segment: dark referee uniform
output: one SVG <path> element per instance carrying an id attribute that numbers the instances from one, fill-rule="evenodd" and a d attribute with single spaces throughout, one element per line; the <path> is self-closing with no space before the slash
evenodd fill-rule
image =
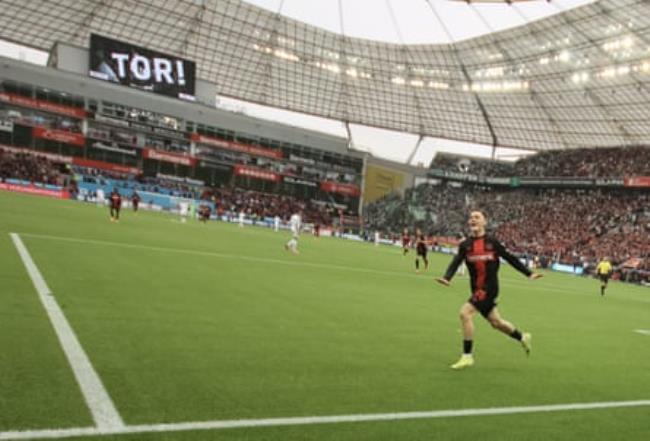
<path id="1" fill-rule="evenodd" d="M 499 241 L 488 235 L 480 237 L 470 237 L 460 243 L 458 253 L 451 262 L 444 277 L 447 281 L 451 281 L 461 263 L 465 261 L 469 271 L 472 296 L 468 301 L 486 318 L 495 306 L 499 290 L 497 273 L 499 272 L 500 256 L 517 270 L 528 277 L 533 273 L 513 255 L 507 251 Z"/>

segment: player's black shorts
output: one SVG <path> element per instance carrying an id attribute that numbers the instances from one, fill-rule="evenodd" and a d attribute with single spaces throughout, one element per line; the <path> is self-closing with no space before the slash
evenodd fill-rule
<path id="1" fill-rule="evenodd" d="M 599 274 L 598 276 L 601 281 L 605 283 L 607 283 L 610 278 L 610 274 Z"/>
<path id="2" fill-rule="evenodd" d="M 422 257 L 425 258 L 427 257 L 427 248 L 423 246 L 418 246 L 416 252 L 417 250 L 417 255 Z"/>
<path id="3" fill-rule="evenodd" d="M 485 295 L 479 295 L 475 294 L 470 297 L 467 301 L 471 304 L 479 311 L 481 315 L 487 319 L 490 313 L 497 305 L 496 301 L 497 295 L 490 295 L 486 293 L 482 293 Z"/>

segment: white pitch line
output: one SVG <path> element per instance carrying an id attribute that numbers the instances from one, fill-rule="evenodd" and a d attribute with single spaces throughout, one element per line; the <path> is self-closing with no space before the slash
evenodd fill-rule
<path id="1" fill-rule="evenodd" d="M 649 335 L 650 337 L 650 330 L 640 329 L 638 329 L 634 332 L 644 335 Z"/>
<path id="2" fill-rule="evenodd" d="M 506 407 L 445 410 L 386 413 L 294 417 L 255 419 L 223 420 L 125 426 L 112 428 L 74 428 L 0 432 L 0 440 L 49 439 L 63 438 L 79 436 L 94 436 L 145 433 L 162 433 L 188 431 L 234 429 L 263 427 L 312 425 L 406 420 L 482 416 L 509 415 L 514 414 L 537 413 L 640 407 L 650 406 L 650 400 L 638 400 L 636 401 L 624 401 L 558 404 L 550 405 Z"/>
<path id="3" fill-rule="evenodd" d="M 45 309 L 74 374 L 97 428 L 105 430 L 124 428 L 124 424 L 110 397 L 82 347 L 77 337 L 51 292 L 44 279 L 18 234 L 10 233 L 11 238 L 17 250 Z"/>

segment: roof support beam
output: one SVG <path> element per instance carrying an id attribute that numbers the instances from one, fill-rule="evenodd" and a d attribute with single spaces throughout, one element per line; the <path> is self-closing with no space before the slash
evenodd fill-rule
<path id="1" fill-rule="evenodd" d="M 451 33 L 437 11 L 431 0 L 426 0 L 427 4 L 430 8 L 444 32 L 449 39 L 452 52 L 466 80 L 471 90 L 472 80 L 459 54 L 459 51 Z M 478 94 L 479 93 L 473 93 L 477 105 L 484 119 L 492 140 L 492 146 L 495 147 L 498 145 L 498 139 L 485 108 Z"/>
<path id="2" fill-rule="evenodd" d="M 408 157 L 406 163 L 407 164 L 411 165 L 412 162 L 416 154 L 419 150 L 420 146 L 424 139 L 424 135 L 420 135 L 412 151 Z"/>

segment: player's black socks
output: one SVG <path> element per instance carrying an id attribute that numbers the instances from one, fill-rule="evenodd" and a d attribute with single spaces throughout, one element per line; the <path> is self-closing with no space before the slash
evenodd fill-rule
<path id="1" fill-rule="evenodd" d="M 416 259 L 415 261 L 415 265 L 416 269 L 419 269 L 419 259 Z"/>
<path id="2" fill-rule="evenodd" d="M 463 340 L 463 354 L 467 355 L 471 355 L 472 353 L 473 344 L 473 340 Z"/>
<path id="3" fill-rule="evenodd" d="M 518 341 L 520 341 L 522 340 L 522 336 L 521 332 L 517 329 L 515 329 L 510 335 L 512 338 Z"/>

